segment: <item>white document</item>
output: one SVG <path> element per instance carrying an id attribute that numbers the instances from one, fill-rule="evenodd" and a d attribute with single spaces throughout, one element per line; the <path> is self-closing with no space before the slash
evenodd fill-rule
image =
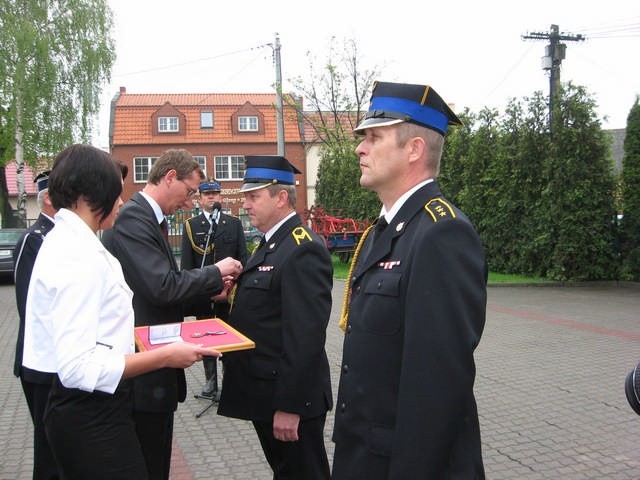
<path id="1" fill-rule="evenodd" d="M 149 343 L 152 345 L 162 344 L 178 342 L 183 340 L 181 336 L 181 323 L 177 323 L 173 324 L 166 324 L 149 326 Z"/>

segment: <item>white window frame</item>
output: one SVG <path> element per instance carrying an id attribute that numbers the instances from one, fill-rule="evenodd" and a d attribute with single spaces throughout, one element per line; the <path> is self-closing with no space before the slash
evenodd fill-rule
<path id="1" fill-rule="evenodd" d="M 213 111 L 209 110 L 204 110 L 200 112 L 200 128 L 203 129 L 213 129 L 214 127 L 214 116 Z"/>
<path id="2" fill-rule="evenodd" d="M 149 173 L 153 165 L 158 158 L 159 157 L 133 157 L 133 177 L 134 183 L 146 183 L 148 178 Z"/>
<path id="3" fill-rule="evenodd" d="M 158 118 L 158 132 L 179 132 L 179 118 L 176 116 L 163 116 Z"/>
<path id="4" fill-rule="evenodd" d="M 258 131 L 259 127 L 258 116 L 238 116 L 238 130 L 243 132 L 248 131 Z"/>
<path id="5" fill-rule="evenodd" d="M 202 169 L 205 176 L 207 175 L 206 166 L 206 156 L 202 156 L 194 155 L 193 158 L 198 162 Z"/>
<path id="6" fill-rule="evenodd" d="M 214 176 L 218 181 L 223 180 L 237 181 L 243 179 L 245 168 L 245 159 L 243 155 L 216 155 L 214 158 Z"/>

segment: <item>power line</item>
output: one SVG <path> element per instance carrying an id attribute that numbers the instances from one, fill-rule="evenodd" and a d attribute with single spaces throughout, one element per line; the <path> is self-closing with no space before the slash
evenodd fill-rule
<path id="1" fill-rule="evenodd" d="M 491 97 L 506 80 L 510 77 L 513 72 L 524 60 L 528 55 L 533 47 L 532 44 L 522 55 L 505 73 L 502 78 L 495 86 L 486 96 Z"/>
<path id="2" fill-rule="evenodd" d="M 604 22 L 594 25 L 577 28 L 589 39 L 624 38 L 635 37 L 640 36 L 640 17 L 634 17 L 632 18 L 626 18 L 622 20 L 611 22 Z"/>
<path id="3" fill-rule="evenodd" d="M 124 77 L 170 69 L 177 67 L 199 63 L 239 54 L 259 49 L 269 46 L 271 44 L 264 44 L 258 46 L 212 56 L 188 61 L 174 64 L 165 65 L 137 71 L 120 74 L 118 75 Z"/>

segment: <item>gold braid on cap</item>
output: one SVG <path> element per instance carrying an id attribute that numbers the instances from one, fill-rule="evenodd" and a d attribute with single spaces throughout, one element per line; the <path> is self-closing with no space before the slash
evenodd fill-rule
<path id="1" fill-rule="evenodd" d="M 339 322 L 339 326 L 345 333 L 348 319 L 350 299 L 351 289 L 351 283 L 353 272 L 361 250 L 365 240 L 371 230 L 375 225 L 375 223 L 368 227 L 363 233 L 357 246 L 348 273 L 344 296 L 341 314 Z"/>
<path id="2" fill-rule="evenodd" d="M 201 255 L 205 256 L 211 253 L 214 248 L 214 243 L 215 242 L 211 241 L 205 252 L 205 250 L 196 245 L 194 241 L 190 223 L 188 220 L 185 224 L 186 231 L 193 250 L 197 253 Z M 197 218 L 196 216 L 191 218 Z"/>

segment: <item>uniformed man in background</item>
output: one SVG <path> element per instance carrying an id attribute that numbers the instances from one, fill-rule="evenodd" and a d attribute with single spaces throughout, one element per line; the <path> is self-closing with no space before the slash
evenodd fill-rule
<path id="1" fill-rule="evenodd" d="M 57 211 L 53 206 L 49 197 L 48 188 L 49 171 L 39 173 L 34 180 L 38 190 L 37 202 L 40 212 L 36 221 L 18 241 L 14 250 L 14 279 L 16 300 L 19 318 L 19 326 L 14 365 L 14 374 L 20 379 L 34 427 L 34 455 L 33 480 L 52 479 L 59 479 L 58 470 L 45 433 L 43 419 L 44 409 L 55 374 L 50 372 L 42 372 L 22 366 L 24 342 L 26 300 L 33 267 L 44 238 L 54 226 L 54 216 Z"/>
<path id="2" fill-rule="evenodd" d="M 236 258 L 244 265 L 247 259 L 248 255 L 242 224 L 238 218 L 222 212 L 221 201 L 221 187 L 214 179 L 207 179 L 200 184 L 199 189 L 201 213 L 187 220 L 184 224 L 182 236 L 181 270 L 192 269 L 214 264 L 217 260 L 228 257 Z M 198 319 L 219 318 L 228 320 L 229 304 L 224 300 L 215 301 L 208 297 L 200 297 L 188 303 L 185 309 L 185 314 L 194 316 Z M 208 357 L 203 360 L 205 375 L 205 382 L 200 396 L 218 401 L 219 397 L 217 373 L 217 357 Z"/>
<path id="3" fill-rule="evenodd" d="M 345 335 L 333 438 L 335 446 L 332 476 L 334 480 L 484 479 L 479 422 L 473 390 L 475 374 L 474 353 L 485 324 L 487 267 L 480 239 L 469 219 L 443 196 L 436 182 L 447 126 L 462 123 L 431 86 L 378 82 L 374 85 L 369 111 L 354 132 L 364 137 L 356 149 L 361 170 L 360 185 L 378 194 L 383 206 L 376 228 L 363 236 L 354 257 L 354 267 L 349 278 L 341 322 Z"/>

